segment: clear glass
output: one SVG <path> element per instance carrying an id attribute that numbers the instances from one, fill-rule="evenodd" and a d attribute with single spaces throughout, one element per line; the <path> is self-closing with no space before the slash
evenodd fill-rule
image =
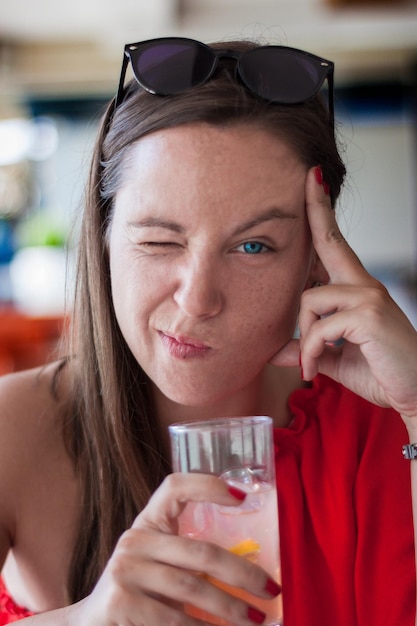
<path id="1" fill-rule="evenodd" d="M 222 506 L 207 502 L 201 503 L 188 503 L 179 520 L 179 531 L 181 535 L 200 540 L 210 541 L 258 564 L 266 570 L 275 581 L 281 582 L 277 494 L 276 490 L 272 419 L 266 416 L 222 418 L 205 421 L 173 424 L 169 427 L 171 443 L 173 470 L 177 472 L 200 472 L 214 474 L 247 493 L 245 500 L 237 506 Z M 283 625 L 282 606 L 282 596 L 266 601 L 241 589 L 233 588 L 217 580 L 211 581 L 232 594 L 243 599 L 266 613 L 265 626 Z M 188 604 L 185 612 L 219 626 L 230 626 L 228 621 L 210 615 Z"/>

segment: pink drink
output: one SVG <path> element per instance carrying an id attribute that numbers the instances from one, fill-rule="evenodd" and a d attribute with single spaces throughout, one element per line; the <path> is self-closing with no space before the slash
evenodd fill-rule
<path id="1" fill-rule="evenodd" d="M 255 472 L 248 468 L 238 468 L 227 471 L 223 475 L 227 482 L 249 493 L 242 504 L 228 507 L 207 503 L 189 503 L 180 518 L 180 534 L 199 540 L 210 541 L 258 564 L 269 573 L 274 580 L 281 582 L 279 550 L 277 496 L 275 486 L 257 479 Z M 267 616 L 264 623 L 269 626 L 282 625 L 282 596 L 266 601 L 241 589 L 233 588 L 223 582 L 212 579 L 212 582 L 229 593 L 243 599 L 250 604 L 265 612 Z M 189 614 L 219 626 L 230 626 L 228 621 L 211 615 L 188 604 L 185 611 Z"/>

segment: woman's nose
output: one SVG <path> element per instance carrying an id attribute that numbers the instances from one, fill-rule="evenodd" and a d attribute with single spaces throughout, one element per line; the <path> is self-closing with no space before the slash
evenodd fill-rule
<path id="1" fill-rule="evenodd" d="M 209 261 L 196 260 L 182 267 L 178 283 L 174 295 L 174 300 L 184 313 L 189 317 L 212 317 L 216 315 L 221 311 L 223 304 L 222 292 L 220 282 L 221 278 L 219 269 L 214 267 Z"/>

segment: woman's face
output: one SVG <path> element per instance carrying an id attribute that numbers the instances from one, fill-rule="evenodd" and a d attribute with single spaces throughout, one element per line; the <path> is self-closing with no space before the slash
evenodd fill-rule
<path id="1" fill-rule="evenodd" d="M 301 293 L 308 284 L 313 257 L 310 234 L 305 212 L 305 189 L 306 168 L 285 142 L 256 127 L 246 125 L 222 128 L 200 123 L 156 132 L 140 140 L 126 160 L 123 184 L 117 194 L 109 243 L 112 290 L 116 315 L 122 332 L 133 354 L 163 396 L 183 405 L 208 406 L 238 397 L 258 381 L 266 363 L 293 335 Z"/>

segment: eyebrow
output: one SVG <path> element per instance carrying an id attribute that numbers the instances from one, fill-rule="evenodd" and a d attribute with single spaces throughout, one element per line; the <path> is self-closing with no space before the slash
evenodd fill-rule
<path id="1" fill-rule="evenodd" d="M 268 210 L 254 218 L 238 226 L 233 232 L 233 236 L 240 234 L 263 223 L 273 220 L 298 219 L 299 216 L 284 210 L 277 207 Z M 179 234 L 185 234 L 185 229 L 183 226 L 176 222 L 156 217 L 149 217 L 137 221 L 129 222 L 129 226 L 136 228 L 163 228 Z"/>
<path id="2" fill-rule="evenodd" d="M 150 217 L 142 220 L 137 221 L 129 222 L 129 226 L 136 228 L 153 228 L 158 227 L 162 228 L 178 233 L 182 234 L 186 231 L 181 225 L 176 222 L 170 221 L 155 217 Z"/>
<path id="3" fill-rule="evenodd" d="M 236 235 L 240 234 L 263 223 L 273 220 L 298 219 L 298 215 L 290 213 L 284 210 L 277 207 L 268 210 L 258 216 L 257 217 L 246 222 L 237 227 L 233 234 Z"/>

